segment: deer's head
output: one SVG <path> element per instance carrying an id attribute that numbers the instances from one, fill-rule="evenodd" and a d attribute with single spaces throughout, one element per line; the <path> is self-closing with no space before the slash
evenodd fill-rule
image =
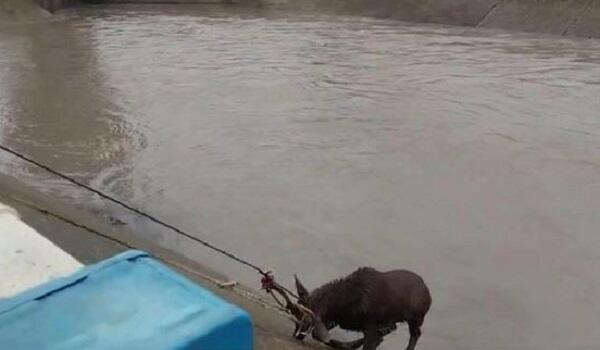
<path id="1" fill-rule="evenodd" d="M 319 308 L 318 305 L 314 305 L 314 300 L 312 300 L 310 294 L 300 281 L 296 275 L 295 277 L 295 281 L 298 297 L 299 297 L 298 302 L 301 306 L 306 308 L 312 312 L 308 315 L 306 314 L 301 318 L 301 322 L 296 324 L 294 332 L 294 337 L 300 340 L 304 339 L 308 333 L 311 333 L 313 338 L 321 342 L 326 343 L 330 341 L 329 333 L 318 312 Z"/>

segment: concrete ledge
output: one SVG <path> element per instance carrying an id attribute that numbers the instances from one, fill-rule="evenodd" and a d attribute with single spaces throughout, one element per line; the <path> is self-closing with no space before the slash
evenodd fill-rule
<path id="1" fill-rule="evenodd" d="M 83 265 L 43 236 L 39 234 L 32 228 L 24 223 L 14 209 L 0 202 L 0 267 L 0 298 L 10 297 L 23 291 L 56 278 L 66 276 L 80 269 Z"/>

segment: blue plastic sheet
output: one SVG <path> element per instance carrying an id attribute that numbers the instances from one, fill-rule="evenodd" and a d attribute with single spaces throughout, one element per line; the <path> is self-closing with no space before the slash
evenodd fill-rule
<path id="1" fill-rule="evenodd" d="M 253 348 L 252 322 L 248 314 L 236 306 L 230 304 L 159 263 L 143 252 L 131 251 L 85 268 L 69 277 L 55 280 L 25 292 L 13 298 L 0 300 L 0 349 L 22 350 L 61 349 L 169 349 L 244 350 Z"/>

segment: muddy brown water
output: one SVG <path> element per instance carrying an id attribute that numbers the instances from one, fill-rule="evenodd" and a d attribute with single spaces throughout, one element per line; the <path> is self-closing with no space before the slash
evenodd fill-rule
<path id="1" fill-rule="evenodd" d="M 402 23 L 353 17 L 298 16 L 255 9 L 191 6 L 86 7 L 61 13 L 60 18 L 43 24 L 17 24 L 0 26 L 0 141 L 261 265 L 274 268 L 284 283 L 296 272 L 311 288 L 365 264 L 382 269 L 409 268 L 423 275 L 433 293 L 433 306 L 425 324 L 420 349 L 595 349 L 600 343 L 600 166 L 600 41 L 524 35 Z M 114 217 L 133 227 L 138 234 L 180 251 L 256 288 L 258 278 L 250 271 L 99 200 L 5 155 L 0 155 L 0 169 L 58 197 Z M 403 329 L 384 343 L 383 349 L 403 348 L 409 337 Z"/>

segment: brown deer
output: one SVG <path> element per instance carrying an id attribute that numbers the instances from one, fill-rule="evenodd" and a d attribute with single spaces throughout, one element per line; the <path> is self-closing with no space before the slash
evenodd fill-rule
<path id="1" fill-rule="evenodd" d="M 395 330 L 397 323 L 408 322 L 410 337 L 407 350 L 414 350 L 421 333 L 421 326 L 431 305 L 431 297 L 428 289 L 422 278 L 413 272 L 402 270 L 383 272 L 367 267 L 363 267 L 345 277 L 328 283 L 309 293 L 296 276 L 296 286 L 300 304 L 310 309 L 315 316 L 296 326 L 294 336 L 301 340 L 312 330 L 313 338 L 332 347 L 342 349 L 355 349 L 363 345 L 363 350 L 375 350 L 381 344 L 384 336 Z M 351 342 L 343 342 L 331 339 L 328 331 L 337 326 L 345 330 L 362 332 L 365 337 Z"/>

